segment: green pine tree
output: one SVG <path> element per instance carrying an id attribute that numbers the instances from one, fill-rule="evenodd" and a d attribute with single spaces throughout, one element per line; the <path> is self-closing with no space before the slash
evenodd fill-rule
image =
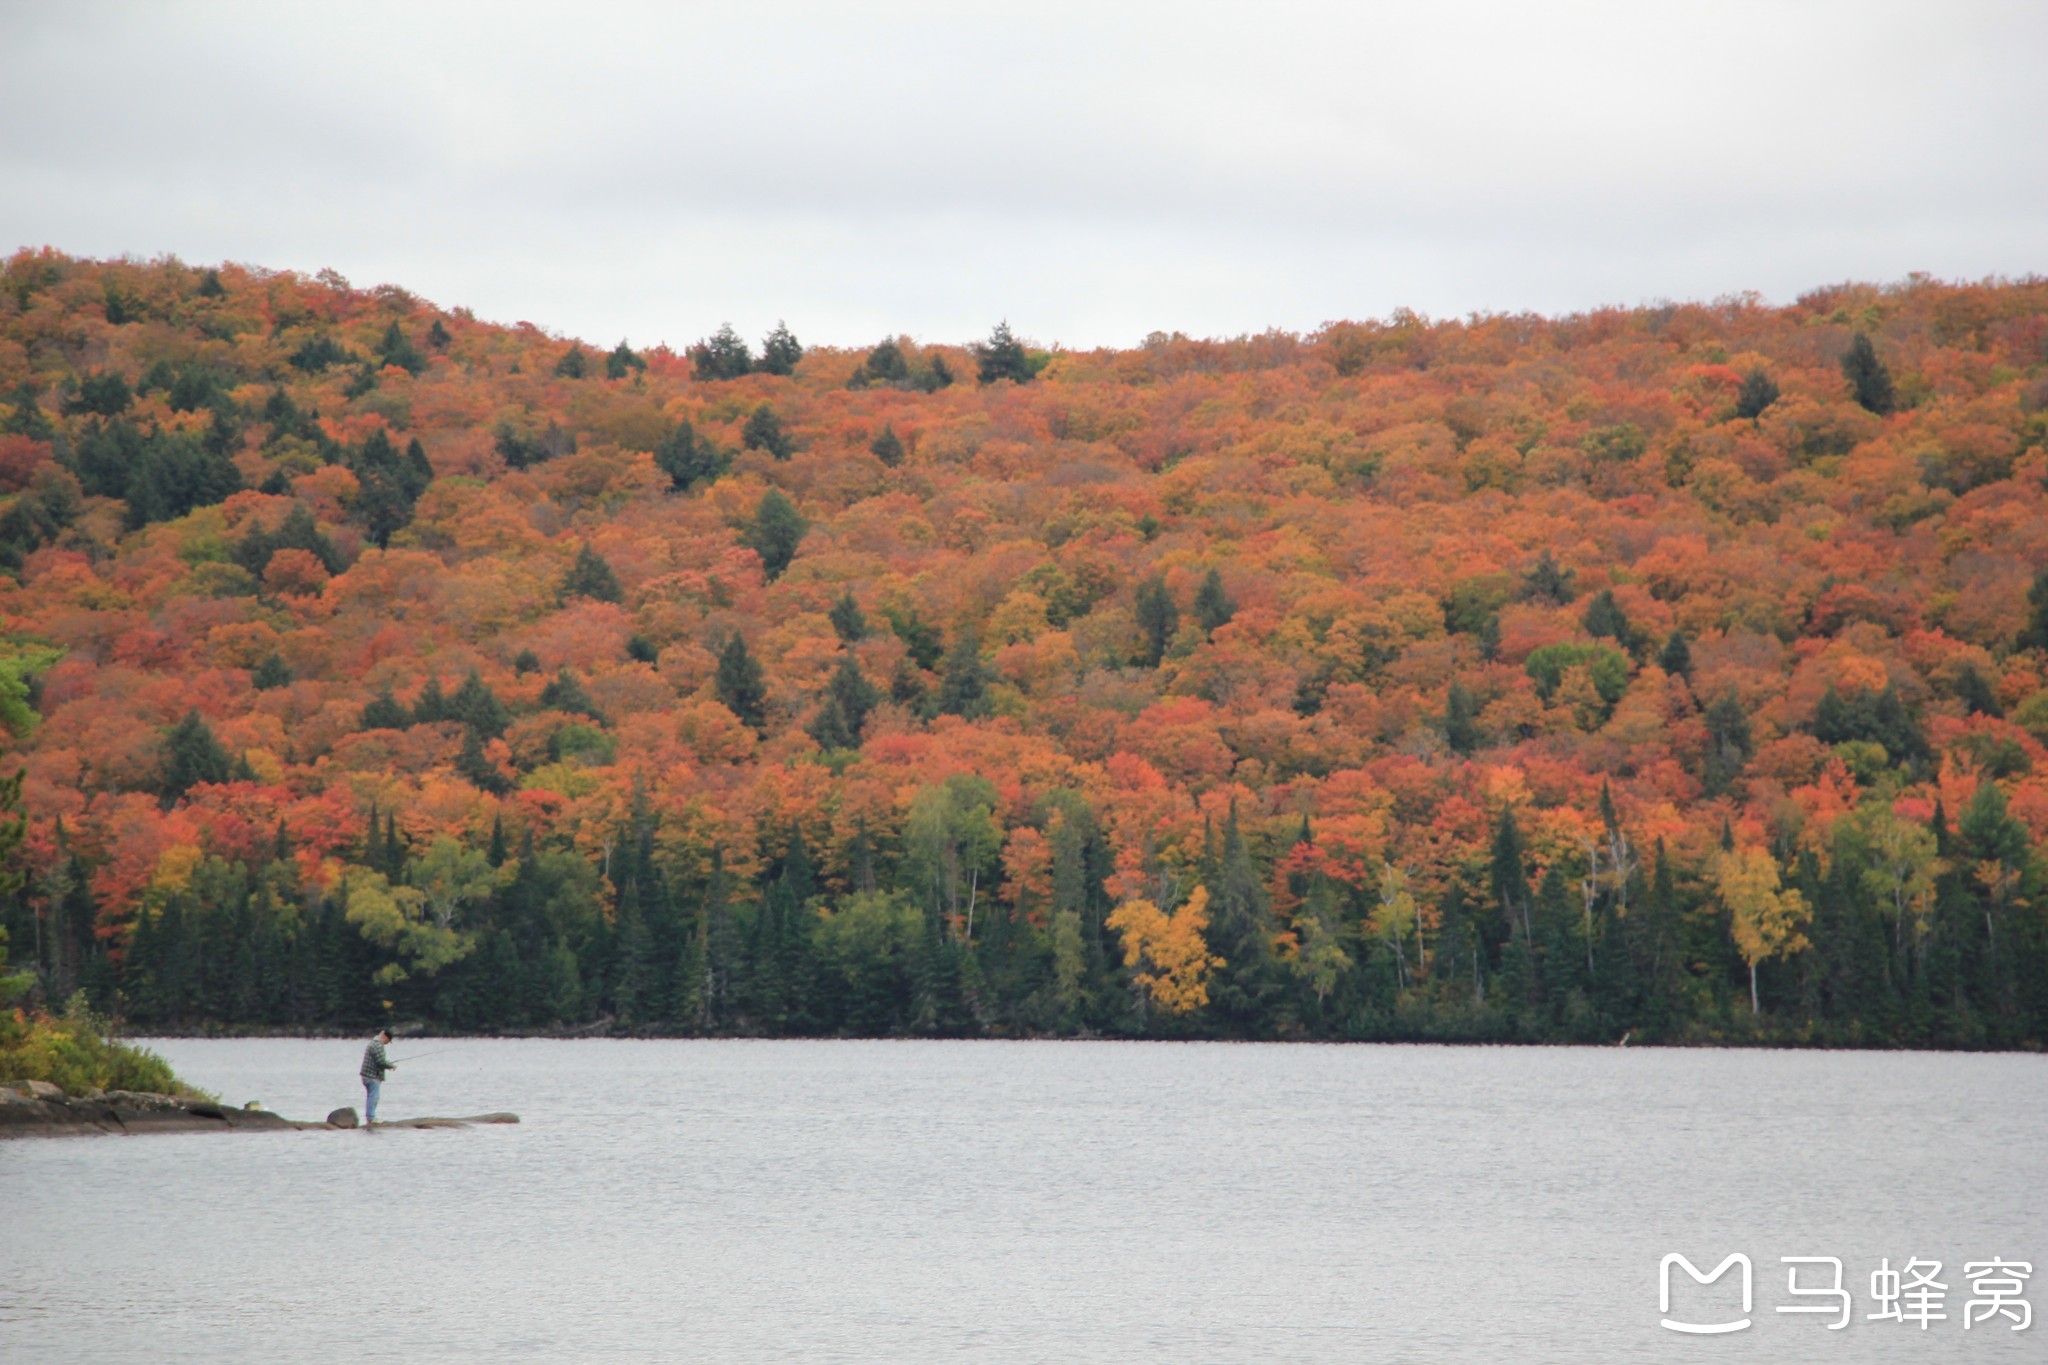
<path id="1" fill-rule="evenodd" d="M 399 730 L 409 728 L 414 722 L 413 714 L 397 702 L 387 686 L 364 707 L 359 724 L 362 730 L 387 729 Z"/>
<path id="2" fill-rule="evenodd" d="M 760 369 L 766 373 L 779 376 L 789 376 L 804 356 L 804 348 L 783 322 L 779 322 L 763 343 Z"/>
<path id="3" fill-rule="evenodd" d="M 885 424 L 883 431 L 874 438 L 869 447 L 870 451 L 885 467 L 895 468 L 901 465 L 905 457 L 905 445 L 893 429 L 893 425 Z"/>
<path id="4" fill-rule="evenodd" d="M 510 713 L 476 671 L 471 670 L 449 702 L 450 717 L 485 738 L 497 738 L 510 723 Z"/>
<path id="5" fill-rule="evenodd" d="M 993 680 L 993 674 L 980 652 L 977 633 L 971 626 L 963 626 L 957 633 L 954 646 L 947 656 L 935 704 L 938 713 L 956 715 L 970 720 L 987 716 L 990 710 L 989 685 Z"/>
<path id="6" fill-rule="evenodd" d="M 742 442 L 744 449 L 763 450 L 778 460 L 788 460 L 794 452 L 794 446 L 782 427 L 778 416 L 769 404 L 763 403 L 753 409 L 743 427 Z"/>
<path id="7" fill-rule="evenodd" d="M 1006 319 L 994 328 L 988 341 L 974 348 L 978 364 L 978 381 L 984 385 L 1006 380 L 1021 384 L 1029 382 L 1033 376 L 1030 358 L 1023 345 L 1014 337 Z"/>
<path id="8" fill-rule="evenodd" d="M 1226 592 L 1219 571 L 1212 566 L 1206 573 L 1193 601 L 1194 613 L 1205 634 L 1210 634 L 1233 619 L 1237 606 Z"/>
<path id="9" fill-rule="evenodd" d="M 633 372 L 646 370 L 646 361 L 629 347 L 623 338 L 606 359 L 606 375 L 608 379 L 615 380 L 623 379 Z"/>
<path id="10" fill-rule="evenodd" d="M 721 326 L 713 336 L 689 348 L 687 353 L 691 361 L 695 375 L 700 380 L 714 381 L 738 378 L 750 373 L 754 367 L 752 353 L 747 345 L 728 323 Z"/>
<path id="11" fill-rule="evenodd" d="M 849 588 L 835 602 L 829 613 L 829 619 L 839 639 L 845 644 L 856 643 L 867 637 L 868 627 L 866 619 Z"/>
<path id="12" fill-rule="evenodd" d="M 159 791 L 165 808 L 173 805 L 195 785 L 203 783 L 223 783 L 230 780 L 233 767 L 231 760 L 197 710 L 193 709 L 167 734 L 160 768 Z"/>
<path id="13" fill-rule="evenodd" d="M 771 488 L 761 498 L 753 518 L 742 534 L 741 543 L 759 554 L 766 575 L 771 580 L 778 578 L 788 568 L 809 528 L 809 523 L 780 490 Z"/>
<path id="14" fill-rule="evenodd" d="M 1157 668 L 1163 660 L 1167 649 L 1178 630 L 1179 612 L 1162 578 L 1155 576 L 1140 585 L 1136 593 L 1135 606 L 1136 619 L 1142 640 L 1139 662 L 1146 667 Z"/>
<path id="15" fill-rule="evenodd" d="M 689 421 L 684 420 L 656 446 L 655 465 L 669 476 L 675 490 L 686 491 L 700 484 L 714 482 L 730 468 L 730 457 L 719 449 L 707 438 L 700 436 Z"/>
<path id="16" fill-rule="evenodd" d="M 623 589 L 609 563 L 585 541 L 560 589 L 560 598 L 565 604 L 572 597 L 583 597 L 596 601 L 618 603 L 623 600 Z"/>
<path id="17" fill-rule="evenodd" d="M 714 680 L 714 689 L 719 701 L 744 723 L 757 731 L 765 730 L 767 694 L 763 670 L 747 649 L 744 638 L 735 632 L 729 639 L 720 654 Z"/>
<path id="18" fill-rule="evenodd" d="M 1779 387 L 1762 368 L 1753 368 L 1744 375 L 1736 400 L 1735 413 L 1738 418 L 1754 421 L 1780 397 Z"/>
<path id="19" fill-rule="evenodd" d="M 1892 414 L 1897 403 L 1890 372 L 1878 357 L 1868 335 L 1859 331 L 1854 337 L 1841 362 L 1842 371 L 1849 383 L 1855 400 L 1868 411 L 1881 416 Z"/>
<path id="20" fill-rule="evenodd" d="M 1477 723 L 1478 707 L 1473 694 L 1459 681 L 1453 681 L 1449 687 L 1444 722 L 1445 743 L 1457 754 L 1469 756 L 1479 747 L 1480 735 Z"/>

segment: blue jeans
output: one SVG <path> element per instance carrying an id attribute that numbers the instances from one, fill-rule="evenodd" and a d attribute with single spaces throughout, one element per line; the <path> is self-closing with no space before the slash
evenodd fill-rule
<path id="1" fill-rule="evenodd" d="M 375 1118 L 381 1089 L 381 1081 L 364 1077 L 363 1082 L 366 1092 L 366 1122 L 373 1122 Z"/>

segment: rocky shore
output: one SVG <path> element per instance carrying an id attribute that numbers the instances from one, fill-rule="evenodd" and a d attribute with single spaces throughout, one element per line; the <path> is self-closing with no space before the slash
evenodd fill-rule
<path id="1" fill-rule="evenodd" d="M 337 1109 L 320 1121 L 294 1121 L 256 1105 L 235 1107 L 198 1097 L 118 1090 L 70 1097 L 55 1085 L 41 1081 L 0 1082 L 0 1138 L 113 1134 L 308 1130 L 343 1131 L 363 1126 L 354 1108 Z M 463 1117 L 428 1117 L 379 1120 L 376 1129 L 437 1129 L 520 1122 L 516 1114 L 501 1112 Z"/>

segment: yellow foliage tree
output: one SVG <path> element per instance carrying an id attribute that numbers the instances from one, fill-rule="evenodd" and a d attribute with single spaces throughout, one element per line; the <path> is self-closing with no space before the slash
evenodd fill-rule
<path id="1" fill-rule="evenodd" d="M 1738 848 L 1720 854 L 1713 865 L 1717 896 L 1731 914 L 1731 931 L 1739 952 L 1749 967 L 1753 1014 L 1760 1012 L 1757 989 L 1757 967 L 1763 961 L 1800 952 L 1810 946 L 1802 931 L 1810 917 L 1802 895 L 1794 888 L 1782 888 L 1778 861 L 1762 848 Z"/>
<path id="2" fill-rule="evenodd" d="M 1126 966 L 1135 969 L 1135 981 L 1153 1004 L 1167 1013 L 1181 1016 L 1208 1003 L 1207 979 L 1211 970 L 1224 964 L 1223 958 L 1210 954 L 1206 940 L 1208 892 L 1199 885 L 1184 905 L 1174 913 L 1163 912 L 1150 900 L 1136 899 L 1123 903 L 1109 917 L 1106 924 L 1121 933 Z"/>

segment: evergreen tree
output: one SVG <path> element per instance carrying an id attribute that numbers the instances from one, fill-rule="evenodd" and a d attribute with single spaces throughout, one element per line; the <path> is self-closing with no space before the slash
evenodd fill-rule
<path id="1" fill-rule="evenodd" d="M 1974 665 L 1965 665 L 1958 675 L 1956 683 L 1956 696 L 1963 704 L 1967 714 L 1988 716 L 1995 719 L 2003 717 L 2004 712 L 1990 684 Z"/>
<path id="2" fill-rule="evenodd" d="M 1524 573 L 1519 595 L 1524 601 L 1546 601 L 1559 606 L 1567 604 L 1574 597 L 1573 582 L 1576 572 L 1560 568 L 1547 548 L 1540 555 L 1537 561 Z"/>
<path id="3" fill-rule="evenodd" d="M 522 676 L 540 671 L 541 665 L 539 658 L 531 648 L 522 648 L 514 658 L 512 663 L 515 673 Z"/>
<path id="4" fill-rule="evenodd" d="M 771 487 L 761 498 L 752 521 L 742 533 L 741 543 L 759 554 L 766 575 L 771 580 L 778 578 L 788 568 L 809 528 L 809 523 L 780 490 Z"/>
<path id="5" fill-rule="evenodd" d="M 345 364 L 350 358 L 349 352 L 337 342 L 331 334 L 320 333 L 306 339 L 287 358 L 288 363 L 304 373 L 318 374 L 337 364 Z"/>
<path id="6" fill-rule="evenodd" d="M 944 641 L 936 626 L 922 618 L 918 610 L 914 606 L 904 613 L 892 607 L 885 607 L 884 612 L 890 622 L 892 631 L 904 645 L 918 668 L 927 671 L 935 671 L 944 653 Z"/>
<path id="7" fill-rule="evenodd" d="M 1704 717 L 1709 738 L 1701 775 L 1704 792 L 1710 797 L 1722 795 L 1746 765 L 1754 750 L 1747 714 L 1733 693 L 1724 693 L 1707 708 Z"/>
<path id="8" fill-rule="evenodd" d="M 272 690 L 289 685 L 294 680 L 291 671 L 279 654 L 272 650 L 251 673 L 251 686 L 260 691 Z"/>
<path id="9" fill-rule="evenodd" d="M 581 682 L 565 666 L 542 689 L 539 699 L 542 708 L 587 716 L 602 722 L 603 717 Z"/>
<path id="10" fill-rule="evenodd" d="M 1281 984 L 1273 942 L 1277 929 L 1262 879 L 1253 863 L 1233 801 L 1212 869 L 1202 880 L 1210 888 L 1208 944 L 1213 954 L 1225 960 L 1214 972 L 1210 981 L 1211 1013 L 1226 1030 L 1238 1036 L 1270 1035 L 1281 1022 L 1276 1011 Z"/>
<path id="11" fill-rule="evenodd" d="M 794 452 L 793 443 L 783 430 L 779 419 L 771 405 L 764 402 L 753 409 L 743 427 L 742 442 L 744 449 L 763 450 L 778 460 L 788 460 Z"/>
<path id="12" fill-rule="evenodd" d="M 409 728 L 414 722 L 413 715 L 396 701 L 387 686 L 364 707 L 359 725 L 362 730 L 387 729 L 399 730 Z"/>
<path id="13" fill-rule="evenodd" d="M 606 377 L 612 380 L 620 380 L 637 371 L 642 372 L 646 371 L 646 361 L 629 347 L 623 338 L 606 359 Z"/>
<path id="14" fill-rule="evenodd" d="M 484 752 L 480 732 L 473 728 L 465 730 L 462 745 L 454 765 L 456 773 L 480 790 L 493 795 L 503 794 L 511 789 L 511 784 Z"/>
<path id="15" fill-rule="evenodd" d="M 713 482 L 729 470 L 731 460 L 709 440 L 699 435 L 689 421 L 685 420 L 658 444 L 655 453 L 656 466 L 669 476 L 675 490 L 687 491 L 701 483 Z"/>
<path id="16" fill-rule="evenodd" d="M 1445 743 L 1457 754 L 1469 756 L 1479 747 L 1480 737 L 1477 723 L 1478 707 L 1472 694 L 1460 681 L 1452 681 L 1448 692 L 1444 724 Z"/>
<path id="17" fill-rule="evenodd" d="M 908 709 L 915 710 L 923 705 L 927 692 L 922 673 L 908 657 L 899 660 L 890 680 L 889 695 L 892 701 Z"/>
<path id="18" fill-rule="evenodd" d="M 783 322 L 778 321 L 777 325 L 764 341 L 759 369 L 766 373 L 779 376 L 789 376 L 803 357 L 805 350 Z"/>
<path id="19" fill-rule="evenodd" d="M 1855 335 L 1841 362 L 1842 371 L 1849 383 L 1855 400 L 1868 411 L 1881 416 L 1894 412 L 1896 401 L 1892 380 L 1888 370 L 1878 357 L 1868 336 L 1859 330 Z"/>
<path id="20" fill-rule="evenodd" d="M 437 677 L 430 677 L 413 704 L 412 719 L 414 724 L 430 724 L 443 722 L 454 718 L 450 704 L 444 694 Z"/>
<path id="21" fill-rule="evenodd" d="M 899 345 L 893 340 L 885 340 L 871 350 L 861 366 L 855 373 L 852 387 L 858 388 L 873 385 L 895 385 L 905 383 L 910 377 L 909 366 Z"/>
<path id="22" fill-rule="evenodd" d="M 845 644 L 854 644 L 866 638 L 868 631 L 867 621 L 849 588 L 835 602 L 829 613 L 829 619 L 839 639 Z"/>
<path id="23" fill-rule="evenodd" d="M 222 783 L 231 780 L 231 760 L 197 710 L 193 709 L 167 733 L 160 772 L 159 789 L 163 804 L 167 809 L 185 795 L 192 786 L 202 783 Z"/>
<path id="24" fill-rule="evenodd" d="M 54 429 L 40 406 L 38 388 L 32 381 L 22 380 L 9 398 L 11 409 L 7 418 L 0 422 L 0 434 L 16 434 L 35 440 L 49 441 L 54 434 Z"/>
<path id="25" fill-rule="evenodd" d="M 394 447 L 382 427 L 347 456 L 347 465 L 360 482 L 354 513 L 372 540 L 381 547 L 388 544 L 390 536 L 410 522 L 415 504 L 433 477 L 423 451 L 410 448 L 403 455 Z"/>
<path id="26" fill-rule="evenodd" d="M 429 328 L 427 339 L 429 346 L 436 350 L 444 350 L 452 343 L 452 336 L 441 318 L 436 317 Z"/>
<path id="27" fill-rule="evenodd" d="M 1213 565 L 1207 572 L 1194 598 L 1193 607 L 1195 615 L 1205 634 L 1209 635 L 1232 619 L 1237 607 L 1226 592 L 1219 572 Z"/>
<path id="28" fill-rule="evenodd" d="M 2036 571 L 2027 596 L 2028 610 L 2026 623 L 2016 641 L 2018 647 L 2048 651 L 2048 566 Z"/>
<path id="29" fill-rule="evenodd" d="M 1145 667 L 1158 668 L 1178 629 L 1179 617 L 1178 609 L 1161 577 L 1154 577 L 1141 584 L 1136 593 L 1135 606 L 1136 621 L 1143 641 L 1139 661 Z"/>
<path id="30" fill-rule="evenodd" d="M 955 644 L 947 656 L 935 704 L 938 713 L 957 715 L 967 719 L 977 719 L 989 714 L 990 702 L 987 690 L 993 676 L 980 652 L 977 633 L 971 626 L 964 625 L 957 634 Z"/>
<path id="31" fill-rule="evenodd" d="M 859 746 L 868 714 L 879 701 L 879 694 L 860 669 L 853 655 L 849 652 L 843 654 L 809 732 L 821 747 L 828 749 L 851 749 Z"/>
<path id="32" fill-rule="evenodd" d="M 765 731 L 765 709 L 767 697 L 764 674 L 759 663 L 749 654 L 743 637 L 736 632 L 729 639 L 720 654 L 714 680 L 715 692 L 720 702 L 744 723 L 759 732 Z"/>
<path id="33" fill-rule="evenodd" d="M 1635 635 L 1631 625 L 1610 589 L 1603 589 L 1590 602 L 1583 618 L 1583 624 L 1588 634 L 1596 638 L 1611 638 L 1628 650 L 1635 647 Z"/>
<path id="34" fill-rule="evenodd" d="M 1683 631 L 1673 630 L 1659 656 L 1659 665 L 1669 676 L 1690 678 L 1691 660 L 1689 644 Z"/>
<path id="35" fill-rule="evenodd" d="M 501 735 L 510 722 L 509 712 L 476 671 L 471 670 L 449 702 L 449 716 L 484 738 L 495 738 Z"/>
<path id="36" fill-rule="evenodd" d="M 1744 376 L 1736 400 L 1735 411 L 1738 418 L 1754 421 L 1780 397 L 1780 388 L 1762 368 L 1752 368 Z"/>
<path id="37" fill-rule="evenodd" d="M 554 368 L 555 377 L 577 380 L 585 378 L 588 372 L 588 359 L 580 344 L 572 344 L 568 351 L 559 358 Z"/>
<path id="38" fill-rule="evenodd" d="M 157 522 L 176 519 L 199 507 L 215 505 L 243 488 L 240 472 L 222 444 L 181 434 L 155 432 L 143 441 L 120 493 L 127 501 L 127 528 L 133 530 Z"/>
<path id="39" fill-rule="evenodd" d="M 1535 900 L 1528 880 L 1525 847 L 1511 808 L 1505 808 L 1497 825 L 1488 865 L 1490 901 L 1477 916 L 1481 939 L 1500 971 L 1511 1000 L 1525 997 L 1534 987 L 1533 905 Z"/>
<path id="40" fill-rule="evenodd" d="M 423 372 L 427 366 L 426 361 L 395 320 L 388 325 L 381 339 L 378 350 L 378 357 L 382 365 L 396 367 L 416 376 Z"/>
<path id="41" fill-rule="evenodd" d="M 75 414 L 93 414 L 109 417 L 118 416 L 132 406 L 133 398 L 129 385 L 118 371 L 105 371 L 87 375 L 80 381 L 77 394 L 65 403 L 66 411 Z"/>
<path id="42" fill-rule="evenodd" d="M 226 291 L 216 269 L 209 268 L 203 272 L 195 292 L 199 298 L 217 299 L 225 296 Z"/>
<path id="43" fill-rule="evenodd" d="M 708 339 L 689 348 L 687 353 L 692 363 L 695 375 L 699 380 L 715 381 L 742 377 L 754 369 L 752 354 L 746 343 L 740 339 L 730 324 L 724 324 Z"/>
<path id="44" fill-rule="evenodd" d="M 122 294 L 112 280 L 103 284 L 102 303 L 105 318 L 110 325 L 118 327 L 140 319 L 140 311 L 136 304 Z"/>
<path id="45" fill-rule="evenodd" d="M 1030 359 L 1024 347 L 1013 335 L 1006 321 L 1002 321 L 994 328 L 988 341 L 974 348 L 978 364 L 978 381 L 984 385 L 1005 379 L 1020 384 L 1029 382 L 1033 376 Z"/>
<path id="46" fill-rule="evenodd" d="M 883 431 L 873 439 L 869 447 L 870 451 L 885 467 L 895 468 L 901 465 L 905 456 L 905 444 L 894 431 L 892 424 L 885 424 Z"/>
<path id="47" fill-rule="evenodd" d="M 565 604 L 573 597 L 584 597 L 596 601 L 618 603 L 623 601 L 623 589 L 609 563 L 586 541 L 581 547 L 577 557 L 562 584 L 559 597 Z"/>

